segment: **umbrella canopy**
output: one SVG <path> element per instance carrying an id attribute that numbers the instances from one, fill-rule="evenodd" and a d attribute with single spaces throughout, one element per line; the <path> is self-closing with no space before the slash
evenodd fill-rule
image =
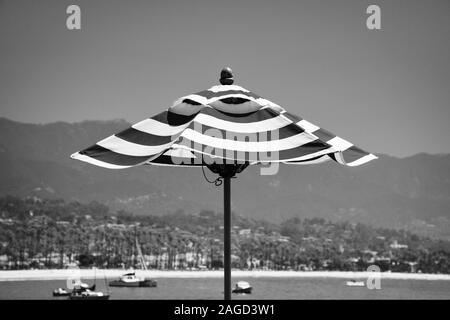
<path id="1" fill-rule="evenodd" d="M 346 166 L 358 166 L 378 157 L 361 149 L 349 142 L 303 119 L 288 112 L 280 106 L 248 90 L 233 84 L 234 80 L 230 68 L 221 71 L 220 84 L 203 91 L 181 97 L 167 110 L 151 118 L 146 119 L 121 132 L 101 140 L 91 147 L 75 153 L 70 157 L 102 167 L 114 169 L 127 168 L 145 164 L 176 166 L 206 166 L 224 179 L 224 295 L 226 300 L 231 299 L 231 247 L 230 240 L 231 218 L 230 198 L 231 178 L 251 164 L 287 163 L 292 164 L 312 164 L 333 160 Z"/>
<path id="2" fill-rule="evenodd" d="M 312 164 L 332 160 L 347 166 L 358 166 L 378 157 L 357 147 L 350 142 L 300 117 L 290 113 L 280 106 L 246 89 L 232 84 L 231 72 L 222 72 L 221 84 L 202 91 L 179 98 L 165 111 L 135 124 L 123 131 L 100 141 L 88 148 L 73 154 L 72 158 L 110 169 L 122 169 L 145 164 L 187 166 L 200 166 L 212 163 L 236 161 L 254 164 L 278 162 L 294 164 Z"/>

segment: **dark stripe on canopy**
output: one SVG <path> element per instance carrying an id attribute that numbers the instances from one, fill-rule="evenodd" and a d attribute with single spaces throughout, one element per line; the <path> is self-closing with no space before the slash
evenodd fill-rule
<path id="1" fill-rule="evenodd" d="M 81 155 L 85 155 L 97 160 L 105 162 L 110 164 L 126 166 L 130 166 L 139 164 L 151 158 L 151 156 L 135 156 L 125 155 L 117 153 L 105 148 L 98 145 L 94 145 L 84 150 L 79 152 Z"/>
<path id="2" fill-rule="evenodd" d="M 115 135 L 126 141 L 131 142 L 137 144 L 148 146 L 153 146 L 166 144 L 171 142 L 172 140 L 171 136 L 161 136 L 155 135 L 140 131 L 131 127 Z"/>
<path id="3" fill-rule="evenodd" d="M 285 162 L 292 163 L 299 163 L 312 161 L 317 160 L 324 157 L 328 157 L 328 154 L 324 155 L 322 155 L 315 157 L 305 160 L 288 161 Z"/>
<path id="4" fill-rule="evenodd" d="M 302 119 L 302 118 L 296 115 L 292 114 L 288 112 L 285 112 L 281 114 L 283 115 L 293 122 L 296 123 L 304 119 Z"/>
<path id="5" fill-rule="evenodd" d="M 334 134 L 324 129 L 321 128 L 311 133 L 316 136 L 321 140 L 324 141 L 328 141 L 337 136 Z"/>
<path id="6" fill-rule="evenodd" d="M 176 165 L 181 165 L 200 166 L 204 164 L 202 163 L 197 163 L 195 162 L 199 161 L 194 158 L 186 158 L 174 157 L 167 155 L 160 155 L 160 156 L 154 159 L 149 163 L 147 164 L 155 164 Z"/>
<path id="7" fill-rule="evenodd" d="M 214 97 L 219 97 L 232 94 L 239 94 L 247 96 L 256 99 L 260 98 L 260 96 L 252 92 L 246 92 L 238 90 L 230 90 L 217 92 L 213 92 L 208 90 L 204 90 L 196 93 L 195 94 L 206 98 L 207 99 L 216 98 Z"/>
<path id="8" fill-rule="evenodd" d="M 236 105 L 244 103 L 250 101 L 249 99 L 245 99 L 240 97 L 230 97 L 218 100 L 226 104 L 232 104 Z"/>
<path id="9" fill-rule="evenodd" d="M 336 153 L 332 153 L 328 155 L 330 156 L 328 157 L 333 158 L 331 159 L 337 162 L 339 162 L 336 157 Z"/>
<path id="10" fill-rule="evenodd" d="M 192 120 L 197 114 L 197 113 L 188 116 L 184 115 L 177 114 L 169 111 L 165 111 L 151 118 L 160 122 L 171 125 L 172 126 L 177 126 L 182 125 Z"/>
<path id="11" fill-rule="evenodd" d="M 167 155 L 161 155 L 153 160 L 148 164 L 154 164 L 154 163 L 158 164 L 173 165 L 181 165 L 196 166 L 200 166 L 212 163 L 214 160 L 213 161 L 211 157 L 199 153 L 195 153 L 195 154 L 197 158 L 188 158 L 174 157 Z"/>
<path id="12" fill-rule="evenodd" d="M 199 103 L 193 100 L 189 99 L 185 99 L 181 101 L 183 102 L 181 103 L 185 103 L 189 104 L 194 105 L 198 106 L 196 105 L 201 105 L 201 103 Z"/>
<path id="13" fill-rule="evenodd" d="M 208 107 L 201 109 L 200 113 L 212 116 L 219 119 L 231 122 L 240 123 L 246 123 L 257 122 L 273 118 L 277 116 L 277 114 L 271 111 L 267 108 L 261 109 L 254 112 L 238 115 L 234 114 L 230 114 L 223 112 Z"/>
<path id="14" fill-rule="evenodd" d="M 350 163 L 357 160 L 362 157 L 368 155 L 369 153 L 355 146 L 353 146 L 342 152 L 343 157 L 346 163 Z"/>

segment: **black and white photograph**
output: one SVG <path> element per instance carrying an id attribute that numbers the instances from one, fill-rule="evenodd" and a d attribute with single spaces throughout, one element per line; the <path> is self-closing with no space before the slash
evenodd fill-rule
<path id="1" fill-rule="evenodd" d="M 134 300 L 161 301 L 160 309 L 172 319 L 225 319 L 229 316 L 275 319 L 282 309 L 275 301 L 384 300 L 450 300 L 450 1 L 446 0 L 326 0 L 234 1 L 184 0 L 155 1 L 133 0 L 0 0 L 0 300 L 47 300 L 45 304 L 74 300 Z"/>

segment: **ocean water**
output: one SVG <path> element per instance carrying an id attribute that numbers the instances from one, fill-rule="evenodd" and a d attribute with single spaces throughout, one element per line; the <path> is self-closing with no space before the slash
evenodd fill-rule
<path id="1" fill-rule="evenodd" d="M 346 279 L 328 278 L 289 278 L 259 277 L 257 278 L 233 278 L 233 283 L 241 280 L 248 281 L 253 287 L 253 293 L 248 295 L 239 295 L 233 294 L 233 299 L 280 299 L 284 300 L 295 299 L 450 299 L 450 281 L 440 280 L 407 280 L 381 279 L 381 290 L 371 290 L 365 287 L 349 287 L 345 286 Z M 106 287 L 104 279 L 96 279 L 97 290 L 111 293 L 111 299 L 223 299 L 223 279 L 217 278 L 160 278 L 158 282 L 158 287 L 152 288 L 128 288 Z M 62 280 L 34 280 L 32 281 L 8 281 L 0 282 L 0 299 L 67 299 L 67 297 L 54 298 L 51 291 L 59 287 L 66 288 L 66 282 Z M 85 280 L 89 284 L 93 284 L 94 280 Z"/>

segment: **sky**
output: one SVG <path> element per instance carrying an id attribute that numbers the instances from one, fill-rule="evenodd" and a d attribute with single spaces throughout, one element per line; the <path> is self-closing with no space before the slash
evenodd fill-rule
<path id="1" fill-rule="evenodd" d="M 0 116 L 21 122 L 46 123 L 57 121 L 76 122 L 86 120 L 124 119 L 133 123 L 151 116 L 169 107 L 178 97 L 217 85 L 221 68 L 228 66 L 234 70 L 235 83 L 279 104 L 289 111 L 342 137 L 371 152 L 403 157 L 421 152 L 436 153 L 450 153 L 450 18 L 450 1 L 376 0 L 240 1 L 194 1 L 42 0 L 38 1 L 0 0 Z M 81 7 L 81 30 L 68 30 L 66 26 L 66 9 L 71 3 Z M 372 3 L 381 8 L 381 30 L 369 30 L 366 26 L 367 8 Z"/>

